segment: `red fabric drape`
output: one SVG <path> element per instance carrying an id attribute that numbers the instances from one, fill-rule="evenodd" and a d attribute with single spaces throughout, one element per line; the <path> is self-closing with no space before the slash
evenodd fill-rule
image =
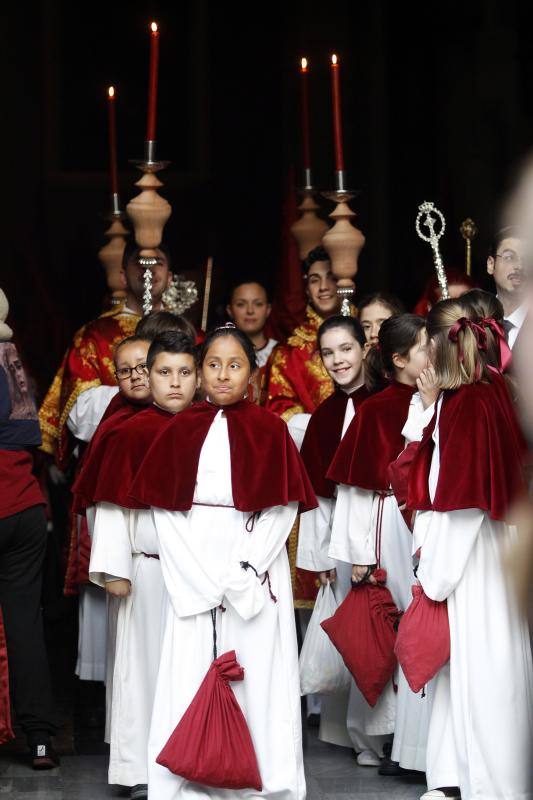
<path id="1" fill-rule="evenodd" d="M 296 242 L 290 230 L 291 226 L 297 221 L 299 213 L 297 207 L 297 201 L 294 174 L 294 168 L 291 168 L 287 179 L 283 209 L 281 237 L 281 255 L 279 268 L 276 281 L 276 290 L 273 298 L 272 311 L 265 330 L 266 335 L 279 341 L 284 341 L 304 319 L 307 300 L 304 287 L 301 263 Z"/>
<path id="2" fill-rule="evenodd" d="M 7 648 L 2 612 L 0 607 L 0 745 L 15 737 L 11 725 L 11 714 L 9 684 L 9 674 Z"/>

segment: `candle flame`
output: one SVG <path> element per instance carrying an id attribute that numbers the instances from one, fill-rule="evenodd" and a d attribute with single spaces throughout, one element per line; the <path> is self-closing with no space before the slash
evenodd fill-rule
<path id="1" fill-rule="evenodd" d="M 108 89 L 108 95 L 111 99 L 112 98 L 115 96 L 115 90 L 114 86 L 110 86 Z"/>
<path id="2" fill-rule="evenodd" d="M 308 67 L 308 61 L 305 57 L 301 59 L 301 70 L 302 72 L 306 72 Z"/>
<path id="3" fill-rule="evenodd" d="M 158 28 L 157 23 L 153 22 L 152 21 L 150 28 L 151 26 L 151 29 L 152 33 L 156 33 L 158 32 Z"/>
<path id="4" fill-rule="evenodd" d="M 338 63 L 338 58 L 336 54 L 333 54 L 331 58 L 332 65 L 336 66 Z"/>

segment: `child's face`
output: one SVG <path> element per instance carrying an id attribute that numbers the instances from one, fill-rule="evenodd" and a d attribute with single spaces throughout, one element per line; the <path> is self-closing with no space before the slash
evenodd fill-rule
<path id="1" fill-rule="evenodd" d="M 149 374 L 149 383 L 154 403 L 167 412 L 174 414 L 182 411 L 192 403 L 198 384 L 197 368 L 193 356 L 185 353 L 174 353 L 162 352 L 157 355 Z"/>
<path id="2" fill-rule="evenodd" d="M 146 364 L 148 351 L 150 343 L 142 341 L 125 344 L 119 348 L 115 360 L 115 373 L 118 383 L 120 392 L 131 402 L 142 404 L 148 403 L 150 399 L 150 389 L 148 379 L 148 373 Z"/>
<path id="3" fill-rule="evenodd" d="M 231 335 L 224 335 L 214 339 L 207 352 L 202 365 L 202 385 L 205 392 L 211 401 L 221 406 L 228 406 L 238 402 L 245 397 L 251 377 L 250 365 L 246 354 L 242 346 L 236 337 Z"/>
<path id="4" fill-rule="evenodd" d="M 406 384 L 414 386 L 422 371 L 429 366 L 428 353 L 428 339 L 426 329 L 421 330 L 417 343 L 409 350 L 408 356 L 404 357 L 394 357 L 395 360 L 396 376 L 399 381 Z"/>
<path id="5" fill-rule="evenodd" d="M 362 381 L 361 375 L 363 360 L 363 349 L 359 343 L 345 327 L 331 328 L 322 335 L 320 343 L 321 358 L 328 373 L 334 382 L 348 392 L 356 388 Z"/>

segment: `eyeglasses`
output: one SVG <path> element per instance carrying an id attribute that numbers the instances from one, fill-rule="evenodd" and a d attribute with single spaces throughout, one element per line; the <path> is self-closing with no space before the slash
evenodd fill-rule
<path id="1" fill-rule="evenodd" d="M 132 377 L 134 371 L 139 375 L 147 375 L 147 363 L 143 363 L 137 365 L 133 367 L 125 367 L 115 370 L 115 374 L 118 380 L 123 380 L 128 379 Z"/>
<path id="2" fill-rule="evenodd" d="M 496 258 L 501 258 L 506 264 L 516 266 L 523 266 L 523 260 L 521 256 L 512 251 L 505 251 L 504 253 L 500 253 L 496 254 Z"/>

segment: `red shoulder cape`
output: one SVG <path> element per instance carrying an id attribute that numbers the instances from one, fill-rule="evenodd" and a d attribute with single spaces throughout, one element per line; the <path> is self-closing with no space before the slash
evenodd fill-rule
<path id="1" fill-rule="evenodd" d="M 317 506 L 316 498 L 300 457 L 284 422 L 272 413 L 247 401 L 223 408 L 227 417 L 231 459 L 232 489 L 235 507 L 240 511 L 253 512 L 277 505 L 285 505 L 293 501 L 299 501 L 302 510 L 308 510 Z M 171 422 L 152 444 L 133 482 L 130 492 L 131 499 L 144 505 L 174 510 L 188 510 L 192 506 L 201 449 L 213 420 L 221 407 L 205 401 L 189 408 L 174 417 Z"/>
<path id="2" fill-rule="evenodd" d="M 416 388 L 394 381 L 383 390 L 367 399 L 361 406 L 341 441 L 327 474 L 327 478 L 337 483 L 342 483 L 374 491 L 386 491 L 390 485 L 388 473 L 388 466 L 404 448 L 404 440 L 401 432 L 408 416 L 409 405 Z"/>
<path id="3" fill-rule="evenodd" d="M 76 514 L 84 513 L 85 509 L 92 504 L 92 500 L 98 477 L 102 454 L 105 450 L 105 441 L 109 434 L 120 424 L 131 417 L 148 408 L 144 405 L 135 404 L 127 400 L 120 392 L 111 399 L 95 432 L 84 453 L 79 466 L 78 473 L 71 490 L 73 495 L 72 511 Z"/>
<path id="4" fill-rule="evenodd" d="M 371 396 L 364 385 L 348 395 L 341 390 L 337 390 L 318 407 L 311 417 L 305 434 L 300 453 L 316 495 L 326 498 L 334 498 L 335 483 L 325 476 L 341 440 L 342 430 L 348 402 L 352 402 L 356 411 L 364 400 Z"/>
<path id="5" fill-rule="evenodd" d="M 436 422 L 436 413 L 426 429 L 409 473 L 407 504 L 411 510 L 433 510 L 441 512 L 471 508 L 485 510 L 494 520 L 508 520 L 510 506 L 526 491 L 523 470 L 523 455 L 512 420 L 514 413 L 510 399 L 493 384 L 477 383 L 452 391 L 445 391 L 439 421 L 440 474 L 434 500 L 430 500 L 428 482 L 434 443 L 432 437 Z"/>
<path id="6" fill-rule="evenodd" d="M 100 433 L 98 440 L 85 454 L 81 471 L 73 487 L 77 509 L 83 509 L 100 501 L 112 502 L 127 507 L 127 492 L 134 475 L 162 422 L 166 423 L 171 418 L 170 414 L 153 406 L 133 406 L 130 415 L 121 415 L 117 412 L 99 427 L 97 434 Z"/>

